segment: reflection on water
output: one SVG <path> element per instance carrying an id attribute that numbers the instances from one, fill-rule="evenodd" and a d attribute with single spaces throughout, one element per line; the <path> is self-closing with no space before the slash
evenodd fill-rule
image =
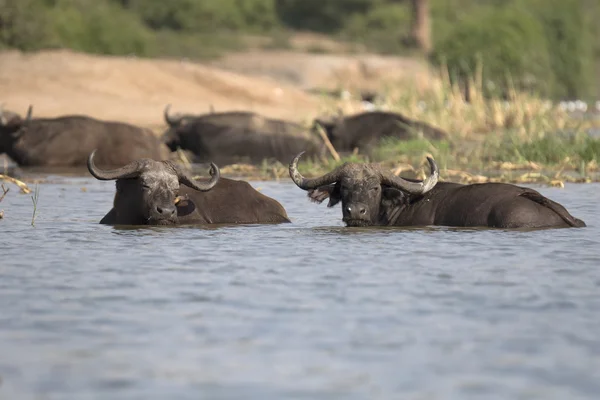
<path id="1" fill-rule="evenodd" d="M 568 185 L 566 189 L 538 188 L 588 224 L 588 228 L 527 231 L 441 228 L 343 228 L 340 209 L 309 203 L 304 192 L 287 182 L 253 184 L 283 203 L 293 223 L 260 226 L 180 227 L 111 227 L 97 224 L 111 207 L 115 184 L 84 178 L 53 178 L 41 186 L 35 227 L 31 227 L 32 198 L 12 190 L 0 205 L 6 214 L 0 225 L 2 251 L 0 261 L 0 399 L 199 399 L 276 399 L 286 398 L 364 399 L 387 398 L 418 399 L 514 398 L 531 399 L 597 399 L 600 392 L 600 262 L 599 185 Z"/>

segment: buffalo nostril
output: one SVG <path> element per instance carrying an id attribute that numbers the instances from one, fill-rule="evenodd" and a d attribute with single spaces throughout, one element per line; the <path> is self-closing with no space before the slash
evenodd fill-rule
<path id="1" fill-rule="evenodd" d="M 176 210 L 174 207 L 164 207 L 158 206 L 157 205 L 156 210 L 159 215 L 164 215 L 171 216 L 175 214 Z"/>
<path id="2" fill-rule="evenodd" d="M 366 213 L 366 209 L 365 208 L 361 208 L 359 212 L 360 212 L 361 215 L 364 215 Z"/>
<path id="3" fill-rule="evenodd" d="M 346 207 L 346 209 L 347 213 L 351 213 L 352 209 L 351 207 Z"/>

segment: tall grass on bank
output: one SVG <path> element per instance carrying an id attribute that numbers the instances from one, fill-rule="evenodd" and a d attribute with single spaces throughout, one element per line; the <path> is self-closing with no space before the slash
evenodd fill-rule
<path id="1" fill-rule="evenodd" d="M 36 185 L 34 192 L 35 193 L 31 196 L 33 205 L 33 210 L 31 224 L 32 227 L 35 227 L 35 221 L 37 214 L 37 209 L 39 197 L 39 185 Z"/>
<path id="2" fill-rule="evenodd" d="M 534 94 L 519 92 L 510 86 L 504 98 L 484 96 L 482 68 L 478 67 L 473 76 L 468 79 L 467 89 L 451 83 L 447 69 L 443 68 L 436 73 L 435 83 L 423 88 L 414 83 L 390 84 L 384 89 L 384 101 L 377 105 L 383 109 L 402 114 L 412 119 L 427 122 L 448 132 L 448 139 L 443 141 L 429 141 L 417 136 L 413 140 L 403 141 L 391 139 L 381 141 L 380 146 L 368 155 L 359 153 L 345 156 L 340 161 L 326 160 L 305 160 L 300 167 L 308 175 L 320 174 L 347 161 L 379 162 L 395 170 L 418 172 L 414 165 L 425 167 L 425 155 L 432 155 L 442 170 L 442 175 L 452 175 L 464 181 L 484 181 L 488 179 L 511 181 L 537 181 L 550 182 L 558 179 L 576 181 L 599 180 L 600 139 L 591 137 L 586 131 L 594 122 L 575 119 L 555 104 Z M 361 111 L 355 102 L 337 100 L 324 100 L 323 109 L 325 114 L 332 114 L 342 110 L 346 116 Z M 535 171 L 534 175 L 524 175 L 528 171 Z"/>

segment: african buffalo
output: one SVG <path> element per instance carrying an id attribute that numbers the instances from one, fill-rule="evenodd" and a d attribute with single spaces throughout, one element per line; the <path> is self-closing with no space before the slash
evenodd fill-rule
<path id="1" fill-rule="evenodd" d="M 306 179 L 298 171 L 297 164 L 302 152 L 290 162 L 289 172 L 292 179 L 299 188 L 307 190 L 310 200 L 320 203 L 329 197 L 328 207 L 332 207 L 341 201 L 342 205 L 343 221 L 349 226 L 426 226 L 430 225 L 460 227 L 534 228 L 585 227 L 585 223 L 569 214 L 565 208 L 534 190 L 504 183 L 491 183 L 464 185 L 455 183 L 438 182 L 439 173 L 435 161 L 428 157 L 431 173 L 424 181 L 408 180 L 384 171 L 376 164 L 346 163 L 326 175 L 312 179 Z"/>
<path id="2" fill-rule="evenodd" d="M 417 137 L 416 133 L 421 132 L 426 139 L 435 140 L 442 140 L 447 138 L 447 133 L 426 123 L 409 119 L 401 114 L 384 111 L 370 111 L 347 116 L 339 115 L 334 117 L 318 118 L 313 121 L 313 129 L 319 125 L 324 129 L 330 141 L 336 150 L 340 152 L 352 152 L 356 147 L 363 153 L 370 153 L 382 138 L 389 137 L 405 140 Z"/>
<path id="3" fill-rule="evenodd" d="M 98 148 L 98 164 L 105 166 L 123 165 L 139 158 L 167 159 L 169 155 L 168 149 L 150 130 L 119 122 L 103 121 L 85 116 L 64 116 L 56 118 L 31 118 L 32 106 L 30 106 L 26 118 L 17 120 L 13 118 L 10 123 L 0 125 L 0 154 L 5 153 L 20 166 L 63 166 L 68 167 L 85 165 L 87 157 L 93 149 Z"/>
<path id="4" fill-rule="evenodd" d="M 89 172 L 98 180 L 116 180 L 116 192 L 113 207 L 99 223 L 113 225 L 163 225 L 186 224 L 227 224 L 284 223 L 290 221 L 284 208 L 277 201 L 258 192 L 246 182 L 220 178 L 219 168 L 212 162 L 210 172 L 211 178 L 209 182 L 198 182 L 191 178 L 186 172 L 170 161 L 156 161 L 149 159 L 136 160 L 122 167 L 111 170 L 100 170 L 94 163 L 95 150 L 90 155 L 87 163 Z"/>
<path id="5" fill-rule="evenodd" d="M 303 149 L 307 149 L 310 155 L 320 154 L 324 149 L 321 139 L 300 125 L 282 120 L 267 118 L 251 112 L 213 112 L 199 116 L 189 115 L 169 116 L 170 104 L 164 109 L 164 118 L 169 127 L 163 136 L 164 143 L 174 152 L 178 148 L 191 151 L 199 162 L 206 162 L 212 160 L 220 165 L 224 165 L 241 162 L 259 163 L 266 159 L 274 159 L 286 164 L 289 159 Z"/>

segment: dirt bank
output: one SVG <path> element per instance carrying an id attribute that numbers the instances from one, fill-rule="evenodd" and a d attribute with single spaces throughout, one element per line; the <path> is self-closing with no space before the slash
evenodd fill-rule
<path id="1" fill-rule="evenodd" d="M 162 111 L 166 103 L 173 103 L 173 111 L 208 111 L 211 104 L 218 110 L 242 109 L 255 111 L 271 116 L 297 120 L 318 111 L 318 99 L 291 85 L 256 77 L 251 77 L 210 66 L 184 61 L 173 61 L 87 55 L 62 50 L 25 54 L 14 51 L 0 53 L 0 101 L 8 109 L 24 113 L 29 104 L 34 104 L 34 116 L 54 116 L 77 113 L 86 114 L 104 119 L 115 119 L 152 127 L 163 126 Z"/>
<path id="2" fill-rule="evenodd" d="M 406 58 L 371 55 L 329 54 L 314 54 L 306 52 L 253 50 L 231 54 L 212 62 L 201 63 L 182 61 L 88 55 L 65 50 L 56 50 L 25 54 L 17 51 L 0 52 L 0 102 L 8 109 L 24 114 L 29 104 L 33 104 L 35 116 L 56 116 L 68 114 L 85 114 L 102 119 L 119 120 L 153 128 L 158 132 L 164 128 L 162 114 L 165 104 L 172 103 L 174 112 L 207 112 L 212 104 L 216 110 L 251 110 L 268 116 L 306 122 L 323 111 L 321 97 L 306 90 L 346 88 L 379 88 L 385 81 L 407 79 L 427 87 L 432 81 L 428 69 L 419 61 Z"/>
<path id="3" fill-rule="evenodd" d="M 246 75 L 272 78 L 282 82 L 294 85 L 306 90 L 325 89 L 336 89 L 342 87 L 353 90 L 360 89 L 376 90 L 389 81 L 400 82 L 409 80 L 423 88 L 428 87 L 435 82 L 427 65 L 421 60 L 406 57 L 386 56 L 371 54 L 317 54 L 294 51 L 276 51 L 253 50 L 245 52 L 233 53 L 212 62 L 214 66 Z"/>

